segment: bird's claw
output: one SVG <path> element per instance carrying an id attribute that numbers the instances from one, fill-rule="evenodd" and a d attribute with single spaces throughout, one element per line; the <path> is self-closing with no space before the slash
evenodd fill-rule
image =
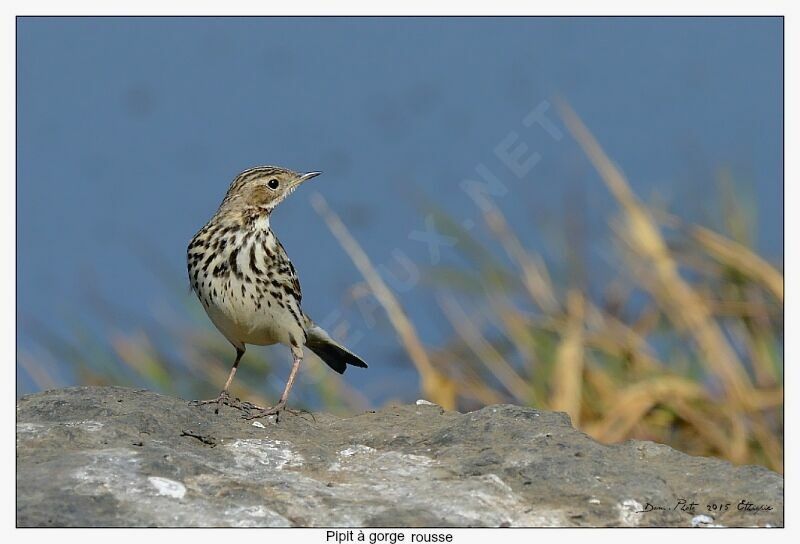
<path id="1" fill-rule="evenodd" d="M 247 401 L 242 401 L 236 397 L 231 397 L 227 391 L 222 391 L 216 399 L 202 400 L 193 400 L 189 402 L 189 406 L 199 406 L 207 404 L 216 404 L 215 410 L 215 414 L 219 413 L 219 410 L 222 405 L 226 405 L 238 410 L 245 412 L 262 409 L 261 407 Z"/>
<path id="2" fill-rule="evenodd" d="M 286 402 L 282 401 L 272 407 L 264 408 L 257 407 L 254 411 L 247 411 L 241 415 L 244 420 L 251 420 L 264 417 L 268 417 L 273 415 L 277 417 L 275 423 L 279 422 L 282 412 L 287 411 L 293 413 L 297 412 L 286 408 Z"/>
<path id="3" fill-rule="evenodd" d="M 189 406 L 200 406 L 208 404 L 216 404 L 215 413 L 219 413 L 219 410 L 222 405 L 227 405 L 242 412 L 242 418 L 246 420 L 252 420 L 265 417 L 276 416 L 276 423 L 279 421 L 283 412 L 289 412 L 295 415 L 299 415 L 303 413 L 307 413 L 314 417 L 312 413 L 301 409 L 290 409 L 286 407 L 286 401 L 278 402 L 274 407 L 263 407 L 248 401 L 242 401 L 236 397 L 232 397 L 224 390 L 217 398 L 205 400 L 193 400 L 189 402 Z"/>

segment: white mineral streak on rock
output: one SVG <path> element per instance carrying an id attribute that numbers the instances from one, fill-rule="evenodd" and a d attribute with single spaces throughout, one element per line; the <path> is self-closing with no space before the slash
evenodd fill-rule
<path id="1" fill-rule="evenodd" d="M 338 454 L 341 457 L 348 457 L 353 456 L 358 454 L 362 454 L 371 453 L 376 451 L 375 449 L 365 445 L 358 444 L 351 446 L 339 451 Z"/>
<path id="2" fill-rule="evenodd" d="M 186 487 L 181 482 L 161 477 L 150 476 L 148 480 L 156 489 L 159 494 L 179 499 L 182 499 L 186 493 Z"/>
<path id="3" fill-rule="evenodd" d="M 49 430 L 46 425 L 35 423 L 29 423 L 18 423 L 16 427 L 17 434 L 34 435 L 48 432 Z"/>
<path id="4" fill-rule="evenodd" d="M 102 422 L 91 420 L 82 420 L 78 421 L 65 422 L 61 424 L 67 427 L 76 427 L 89 432 L 94 432 L 100 430 L 104 426 Z"/>
<path id="5" fill-rule="evenodd" d="M 138 460 L 135 452 L 125 449 L 96 450 L 86 452 L 87 462 L 83 467 L 76 471 L 74 475 L 79 482 L 78 487 L 83 483 L 86 490 L 95 489 L 95 485 L 100 485 L 103 490 L 119 496 L 136 493 L 141 489 L 140 482 L 141 478 L 138 474 Z M 99 493 L 93 492 L 87 494 L 96 495 Z"/>
<path id="6" fill-rule="evenodd" d="M 632 527 L 638 526 L 641 518 L 641 513 L 637 513 L 643 511 L 643 505 L 639 502 L 633 499 L 625 499 L 622 503 L 617 505 L 619 516 L 620 524 L 625 526 Z"/>
<path id="7" fill-rule="evenodd" d="M 289 520 L 266 507 L 262 505 L 253 505 L 249 506 L 242 506 L 226 509 L 223 514 L 223 518 L 227 520 L 227 524 L 233 527 L 253 527 L 276 526 L 281 526 L 285 527 L 291 525 Z"/>
<path id="8" fill-rule="evenodd" d="M 31 435 L 48 434 L 54 429 L 54 425 L 46 425 L 38 423 L 26 422 L 16 424 L 16 430 L 18 435 Z M 83 420 L 79 421 L 70 421 L 56 424 L 56 425 L 71 428 L 77 428 L 89 432 L 94 432 L 100 430 L 104 426 L 102 422 L 91 420 Z"/>
<path id="9" fill-rule="evenodd" d="M 239 468 L 274 469 L 281 469 L 287 467 L 296 467 L 303 464 L 304 458 L 290 448 L 287 442 L 265 439 L 239 439 L 224 446 L 233 453 L 235 463 Z"/>

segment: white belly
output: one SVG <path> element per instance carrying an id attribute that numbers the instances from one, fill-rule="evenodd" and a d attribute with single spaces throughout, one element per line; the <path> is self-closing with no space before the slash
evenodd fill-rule
<path id="1" fill-rule="evenodd" d="M 242 301 L 232 296 L 224 299 L 214 300 L 208 305 L 202 304 L 213 323 L 228 340 L 235 344 L 269 345 L 279 343 L 290 346 L 292 334 L 302 342 L 304 335 L 290 312 L 279 307 L 271 301 L 271 308 L 263 301 L 260 310 L 248 300 Z"/>

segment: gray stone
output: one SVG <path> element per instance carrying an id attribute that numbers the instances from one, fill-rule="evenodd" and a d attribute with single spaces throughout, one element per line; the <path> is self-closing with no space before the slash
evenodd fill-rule
<path id="1" fill-rule="evenodd" d="M 17 401 L 17 522 L 19 526 L 613 526 L 783 526 L 783 478 L 758 466 L 736 467 L 717 459 L 692 457 L 655 443 L 633 441 L 611 446 L 600 444 L 572 427 L 566 415 L 507 405 L 490 406 L 467 414 L 447 412 L 432 404 L 397 406 L 344 418 L 323 414 L 288 414 L 280 421 L 244 421 L 236 410 L 226 407 L 216 416 L 211 406 L 189 407 L 186 401 L 149 392 L 115 387 L 82 387 L 42 392 Z M 675 507 L 680 499 L 697 503 L 690 512 Z M 750 512 L 741 508 L 741 500 L 752 504 Z M 667 508 L 647 511 L 649 505 Z"/>

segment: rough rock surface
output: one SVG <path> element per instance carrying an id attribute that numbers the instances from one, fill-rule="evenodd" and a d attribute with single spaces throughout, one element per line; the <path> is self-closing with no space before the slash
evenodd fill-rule
<path id="1" fill-rule="evenodd" d="M 566 415 L 507 405 L 492 406 L 470 413 L 446 412 L 432 404 L 397 406 L 344 418 L 323 414 L 286 415 L 280 423 L 244 421 L 236 410 L 226 407 L 216 416 L 211 406 L 189 407 L 185 401 L 148 392 L 115 387 L 83 387 L 49 391 L 20 399 L 17 405 L 17 522 L 19 526 L 693 526 L 783 526 L 783 479 L 761 466 L 736 467 L 715 459 L 688 456 L 663 445 L 633 441 L 613 446 L 601 445 L 572 427 Z M 692 511 L 673 509 L 681 497 L 696 504 Z M 749 511 L 739 507 L 742 500 L 752 504 Z M 666 508 L 647 512 L 648 504 Z"/>

